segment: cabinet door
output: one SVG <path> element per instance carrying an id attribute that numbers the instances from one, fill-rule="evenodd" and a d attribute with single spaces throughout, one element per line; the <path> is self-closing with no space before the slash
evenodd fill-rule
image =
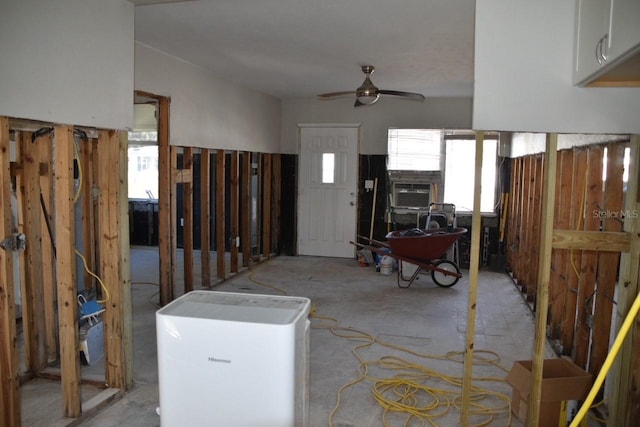
<path id="1" fill-rule="evenodd" d="M 598 71 L 605 64 L 604 60 L 608 46 L 608 39 L 607 37 L 609 29 L 611 0 L 577 0 L 576 5 L 575 42 L 574 52 L 575 51 L 573 80 L 574 84 L 578 84 L 582 83 L 589 77 Z"/>
<path id="2" fill-rule="evenodd" d="M 610 62 L 622 59 L 629 54 L 640 48 L 640 0 L 612 0 L 611 15 L 611 24 L 609 57 L 608 61 Z"/>

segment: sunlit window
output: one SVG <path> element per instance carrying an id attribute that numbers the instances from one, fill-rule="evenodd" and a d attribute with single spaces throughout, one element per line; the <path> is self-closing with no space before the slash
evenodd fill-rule
<path id="1" fill-rule="evenodd" d="M 335 163 L 335 153 L 323 153 L 322 160 L 322 183 L 330 184 L 334 183 Z"/>
<path id="2" fill-rule="evenodd" d="M 441 147 L 442 131 L 438 130 L 410 129 L 389 129 L 388 134 L 388 170 L 440 171 L 441 167 Z"/>
<path id="3" fill-rule="evenodd" d="M 158 147 L 155 145 L 134 145 L 130 144 L 128 150 L 129 167 L 128 168 L 128 197 L 131 199 L 157 199 L 158 195 Z"/>

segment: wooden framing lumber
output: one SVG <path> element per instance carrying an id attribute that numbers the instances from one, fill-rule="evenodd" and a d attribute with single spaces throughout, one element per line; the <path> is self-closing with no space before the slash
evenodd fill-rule
<path id="1" fill-rule="evenodd" d="M 633 425 L 632 422 L 639 419 L 637 404 L 640 398 L 637 386 L 640 376 L 638 371 L 640 363 L 640 330 L 636 321 L 629 336 L 624 342 L 608 376 L 608 380 L 612 398 L 608 400 L 609 418 L 607 424 L 614 426 Z M 618 297 L 615 312 L 615 334 L 619 333 L 623 321 L 640 290 L 639 280 L 640 266 L 640 221 L 631 214 L 624 219 L 624 230 L 631 234 L 630 252 L 621 254 L 619 273 Z M 624 208 L 629 212 L 640 212 L 640 145 L 640 135 L 632 135 L 630 143 L 630 170 Z"/>
<path id="2" fill-rule="evenodd" d="M 230 227 L 229 237 L 230 251 L 230 270 L 232 274 L 238 272 L 238 260 L 239 220 L 238 216 L 239 208 L 239 156 L 237 151 L 232 151 L 230 154 L 230 182 L 229 205 Z"/>
<path id="3" fill-rule="evenodd" d="M 177 211 L 177 191 L 176 174 L 172 172 L 170 175 L 171 177 L 169 189 L 169 223 L 170 225 L 168 231 L 170 234 L 169 238 L 170 242 L 170 252 L 169 259 L 165 261 L 170 262 L 170 291 L 172 300 L 177 297 L 176 285 L 177 281 L 176 271 L 177 269 L 177 232 L 178 228 Z M 170 160 L 169 160 L 171 172 L 177 170 L 178 147 L 170 146 L 169 153 Z M 162 259 L 159 260 L 162 264 Z"/>
<path id="4" fill-rule="evenodd" d="M 200 154 L 200 181 L 201 237 L 201 265 L 202 287 L 206 288 L 211 287 L 211 268 L 210 257 L 211 235 L 211 173 L 210 150 L 202 148 Z"/>
<path id="5" fill-rule="evenodd" d="M 630 238 L 627 232 L 600 231 L 562 230 L 553 230 L 552 243 L 554 248 L 561 249 L 588 250 L 592 251 L 615 252 L 628 252 L 630 247 Z"/>
<path id="6" fill-rule="evenodd" d="M 476 135 L 474 189 L 474 200 L 471 231 L 471 246 L 469 276 L 469 290 L 467 312 L 466 337 L 464 359 L 464 371 L 462 391 L 462 404 L 461 425 L 466 426 L 470 425 L 469 419 L 471 407 L 471 399 L 473 364 L 473 355 L 475 343 L 475 327 L 477 307 L 479 268 L 480 257 L 481 199 L 481 186 L 484 132 L 477 131 Z"/>
<path id="7" fill-rule="evenodd" d="M 81 200 L 80 198 L 82 217 L 82 253 L 86 260 L 89 268 L 92 272 L 96 270 L 96 245 L 95 232 L 96 226 L 95 207 L 93 194 L 94 188 L 95 167 L 94 162 L 94 152 L 97 142 L 94 143 L 91 138 L 81 142 L 79 149 L 80 158 L 78 164 L 81 166 L 79 171 L 82 175 Z M 87 270 L 84 270 L 84 281 L 85 289 L 93 289 L 97 284 Z"/>
<path id="8" fill-rule="evenodd" d="M 124 380 L 120 387 L 127 389 L 133 385 L 134 381 L 133 352 L 133 330 L 131 284 L 131 274 L 129 229 L 128 182 L 128 132 L 123 131 L 119 133 L 119 202 L 120 234 L 119 238 L 120 246 L 119 280 L 121 296 L 122 338 L 123 361 L 119 375 Z"/>
<path id="9" fill-rule="evenodd" d="M 591 307 L 593 301 L 597 276 L 598 253 L 594 250 L 584 250 L 582 255 L 578 287 L 576 321 L 575 344 L 573 355 L 574 363 L 583 368 L 587 367 L 589 347 L 591 338 L 590 318 L 594 315 Z M 585 204 L 583 213 L 584 217 L 584 230 L 597 232 L 600 227 L 600 219 L 591 213 L 602 205 L 602 162 L 604 154 L 604 147 L 595 145 L 588 148 L 587 157 L 588 166 L 586 176 L 586 185 Z"/>
<path id="10" fill-rule="evenodd" d="M 119 175 L 114 173 L 114 169 L 120 171 L 119 163 L 120 157 L 120 136 L 118 131 L 100 131 L 97 149 L 98 163 L 98 219 L 99 235 L 98 244 L 100 255 L 100 276 L 105 287 L 102 299 L 105 309 L 103 314 L 105 343 L 105 381 L 110 387 L 125 388 L 123 333 L 124 329 L 123 318 L 124 304 L 120 274 L 120 252 L 121 248 L 120 239 L 120 179 Z"/>
<path id="11" fill-rule="evenodd" d="M 183 197 L 183 218 L 184 222 L 183 235 L 184 278 L 184 293 L 191 292 L 194 288 L 193 253 L 193 221 L 193 188 L 191 180 L 186 181 L 182 181 Z M 189 172 L 191 178 L 193 171 L 193 149 L 190 147 L 185 147 L 183 150 L 182 172 Z"/>
<path id="12" fill-rule="evenodd" d="M 68 417 L 79 417 L 81 410 L 80 381 L 80 364 L 78 355 L 79 341 L 78 334 L 77 301 L 75 275 L 75 246 L 73 192 L 73 156 L 74 132 L 72 127 L 68 125 L 56 125 L 55 131 L 55 239 L 57 247 L 56 254 L 56 267 L 58 298 L 58 311 L 60 354 L 60 362 L 62 377 L 63 416 Z"/>
<path id="13" fill-rule="evenodd" d="M 16 320 L 13 269 L 13 252 L 6 250 L 0 249 L 0 405 L 2 409 L 0 413 L 0 426 L 21 426 L 21 410 L 18 357 L 16 333 Z M 10 158 L 10 142 L 9 121 L 7 117 L 0 116 L 0 223 L 1 231 L 0 240 L 11 236 L 12 229 Z"/>
<path id="14" fill-rule="evenodd" d="M 272 167 L 271 154 L 266 153 L 262 155 L 263 163 L 262 186 L 263 190 L 262 195 L 262 244 L 263 254 L 266 258 L 270 258 L 272 253 L 271 242 L 271 187 Z"/>
<path id="15" fill-rule="evenodd" d="M 174 299 L 173 288 L 173 279 L 172 272 L 174 261 L 172 253 L 171 192 L 172 173 L 171 164 L 171 154 L 169 136 L 169 114 L 170 102 L 168 97 L 158 97 L 158 116 L 158 169 L 159 174 L 158 183 L 158 235 L 159 257 L 159 298 L 161 307 L 167 304 Z"/>
<path id="16" fill-rule="evenodd" d="M 549 290 L 549 283 L 552 247 L 552 233 L 555 197 L 556 168 L 557 158 L 557 134 L 548 134 L 546 138 L 544 181 L 542 203 L 542 221 L 540 229 L 540 254 L 538 268 L 538 278 L 536 298 L 536 324 L 534 350 L 532 362 L 532 385 L 527 408 L 527 426 L 539 426 L 539 421 L 542 389 L 543 365 L 545 353 Z"/>
<path id="17" fill-rule="evenodd" d="M 20 159 L 22 165 L 20 187 L 22 207 L 23 229 L 28 242 L 24 252 L 24 266 L 22 270 L 24 274 L 22 299 L 23 303 L 23 323 L 25 334 L 25 345 L 26 367 L 31 373 L 35 374 L 46 367 L 47 361 L 45 333 L 44 298 L 42 283 L 43 283 L 42 235 L 40 193 L 40 163 L 38 146 L 32 141 L 32 132 L 21 131 L 19 135 Z"/>
<path id="18" fill-rule="evenodd" d="M 599 254 L 598 265 L 598 273 L 592 331 L 592 341 L 589 364 L 588 363 L 589 372 L 596 377 L 609 351 L 609 341 L 613 311 L 613 304 L 620 256 L 620 252 L 607 252 Z M 616 216 L 611 215 L 611 212 L 621 212 L 623 207 L 623 181 L 625 144 L 617 144 L 607 145 L 606 176 L 603 207 L 606 212 L 601 215 L 602 221 L 602 228 L 607 232 L 621 232 L 622 224 Z"/>
<path id="19" fill-rule="evenodd" d="M 42 247 L 42 272 L 54 272 L 55 256 L 53 236 L 53 166 L 53 141 L 52 134 L 37 139 L 41 160 L 46 162 L 47 170 L 40 175 L 40 187 L 43 209 L 41 209 Z M 44 307 L 45 336 L 47 359 L 48 364 L 58 359 L 57 343 L 58 339 L 58 332 L 55 318 L 56 294 L 54 274 L 42 274 L 42 280 Z"/>
<path id="20" fill-rule="evenodd" d="M 251 205 L 250 201 L 251 193 L 251 152 L 244 152 L 241 156 L 241 191 L 242 195 L 241 200 L 241 240 L 242 262 L 243 266 L 248 267 L 252 258 L 251 249 L 251 226 L 250 222 L 251 214 Z"/>
<path id="21" fill-rule="evenodd" d="M 225 221 L 226 221 L 225 214 L 225 154 L 224 150 L 218 150 L 216 154 L 216 191 L 215 196 L 216 206 L 215 213 L 216 235 L 217 269 L 217 277 L 223 280 L 226 276 L 225 256 L 226 254 Z"/>

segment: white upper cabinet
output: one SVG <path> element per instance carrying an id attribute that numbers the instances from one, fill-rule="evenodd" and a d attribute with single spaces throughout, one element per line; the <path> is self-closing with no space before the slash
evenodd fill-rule
<path id="1" fill-rule="evenodd" d="M 609 52 L 611 59 L 623 60 L 640 47 L 640 0 L 612 0 L 610 33 L 609 37 L 610 41 Z"/>
<path id="2" fill-rule="evenodd" d="M 629 64 L 625 65 L 624 73 L 617 73 L 616 68 L 640 50 L 640 0 L 576 0 L 576 7 L 573 84 L 578 85 L 586 85 L 606 74 L 616 76 L 612 79 L 602 78 L 609 81 L 621 80 L 640 80 L 640 68 L 635 76 L 635 70 L 629 70 Z"/>
<path id="3" fill-rule="evenodd" d="M 607 52 L 609 48 L 609 39 L 611 3 L 612 0 L 577 0 L 576 7 L 576 20 L 575 24 L 576 32 L 575 36 L 574 61 L 574 73 L 573 80 L 574 84 L 581 84 L 591 76 L 600 70 L 606 62 L 607 58 Z"/>

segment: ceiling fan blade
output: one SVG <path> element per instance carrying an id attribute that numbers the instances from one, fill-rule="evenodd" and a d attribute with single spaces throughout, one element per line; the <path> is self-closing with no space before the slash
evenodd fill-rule
<path id="1" fill-rule="evenodd" d="M 327 98 L 336 97 L 355 94 L 355 91 L 340 91 L 342 92 L 338 92 L 326 93 L 317 95 L 318 98 Z"/>
<path id="2" fill-rule="evenodd" d="M 398 96 L 408 98 L 415 100 L 423 101 L 425 99 L 424 95 L 417 93 L 400 91 L 388 90 L 380 90 L 379 93 L 381 94 Z"/>

